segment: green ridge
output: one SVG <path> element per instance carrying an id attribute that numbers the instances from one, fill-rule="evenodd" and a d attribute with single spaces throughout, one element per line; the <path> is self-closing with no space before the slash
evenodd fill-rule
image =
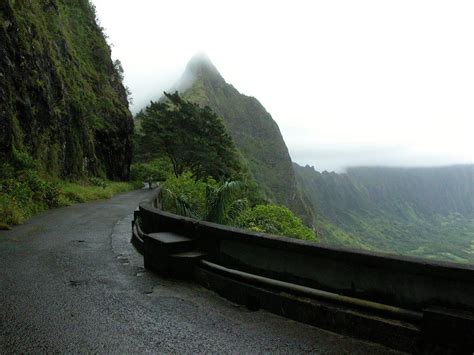
<path id="1" fill-rule="evenodd" d="M 322 242 L 330 245 L 347 246 L 392 253 L 456 262 L 474 262 L 474 165 L 433 168 L 353 168 L 342 174 L 315 171 L 311 166 L 301 167 L 294 163 L 298 181 L 316 207 L 318 236 Z"/>
<path id="2" fill-rule="evenodd" d="M 16 153 L 26 153 L 39 162 L 41 168 L 47 175 L 78 178 L 89 175 L 98 175 L 114 179 L 128 179 L 132 148 L 133 120 L 128 108 L 127 93 L 122 84 L 120 65 L 113 63 L 110 57 L 110 49 L 106 42 L 101 28 L 97 25 L 94 8 L 87 0 L 1 0 L 0 8 L 0 160 L 10 162 Z"/>
<path id="3" fill-rule="evenodd" d="M 303 218 L 306 224 L 313 224 L 313 216 L 311 211 L 297 187 L 294 173 L 289 153 L 278 126 L 271 116 L 259 102 L 256 98 L 247 96 L 240 93 L 231 85 L 227 83 L 206 56 L 198 55 L 191 59 L 181 81 L 178 86 L 184 98 L 202 105 L 207 105 L 222 118 L 238 149 L 248 165 L 255 179 L 270 201 L 287 206 L 294 212 Z"/>

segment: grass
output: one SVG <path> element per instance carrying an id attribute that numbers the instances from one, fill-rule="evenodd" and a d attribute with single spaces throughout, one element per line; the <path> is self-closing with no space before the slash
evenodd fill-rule
<path id="1" fill-rule="evenodd" d="M 121 182 L 103 181 L 98 185 L 87 181 L 81 182 L 59 181 L 57 184 L 58 193 L 56 203 L 52 206 L 39 199 L 33 198 L 22 199 L 19 194 L 0 194 L 0 230 L 9 230 L 14 225 L 22 224 L 30 217 L 38 213 L 52 208 L 72 205 L 73 204 L 96 200 L 107 199 L 118 193 L 130 191 L 139 188 L 144 185 L 140 182 Z"/>
<path id="2" fill-rule="evenodd" d="M 118 193 L 125 192 L 142 187 L 143 183 L 117 182 L 107 182 L 105 186 L 96 186 L 88 183 L 66 182 L 61 182 L 59 186 L 60 191 L 59 202 L 59 206 L 67 206 L 75 203 L 79 203 L 96 200 L 107 199 Z"/>

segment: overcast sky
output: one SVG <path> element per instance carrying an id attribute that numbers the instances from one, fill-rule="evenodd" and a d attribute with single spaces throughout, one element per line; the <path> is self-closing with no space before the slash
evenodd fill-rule
<path id="1" fill-rule="evenodd" d="M 206 53 L 226 80 L 244 94 L 256 97 L 272 115 L 282 132 L 293 160 L 301 164 L 314 165 L 316 169 L 342 171 L 344 167 L 356 165 L 438 165 L 474 162 L 474 1 L 379 1 L 263 1 L 103 0 L 94 0 L 101 23 L 112 42 L 113 57 L 121 60 L 125 71 L 125 84 L 131 89 L 134 100 L 133 111 L 138 110 L 176 82 L 190 57 L 199 51 Z"/>

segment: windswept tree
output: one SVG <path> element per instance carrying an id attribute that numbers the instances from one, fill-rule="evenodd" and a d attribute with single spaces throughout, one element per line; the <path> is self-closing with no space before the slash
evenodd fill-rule
<path id="1" fill-rule="evenodd" d="M 172 163 L 174 173 L 177 177 L 186 171 L 190 171 L 196 180 L 205 179 L 209 176 L 217 180 L 224 180 L 239 177 L 242 170 L 239 157 L 232 140 L 227 132 L 221 119 L 208 107 L 201 107 L 194 103 L 182 99 L 177 92 L 170 94 L 165 92 L 166 101 L 158 102 L 152 102 L 141 115 L 141 133 L 140 142 L 141 148 L 153 154 L 165 154 Z"/>

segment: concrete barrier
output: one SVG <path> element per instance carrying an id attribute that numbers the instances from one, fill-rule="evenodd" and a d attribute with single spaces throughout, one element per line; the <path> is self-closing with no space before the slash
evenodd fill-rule
<path id="1" fill-rule="evenodd" d="M 234 287 L 239 288 L 238 284 L 252 288 L 283 291 L 289 294 L 298 294 L 298 290 L 318 290 L 301 296 L 322 301 L 327 305 L 334 304 L 347 310 L 355 310 L 360 313 L 362 318 L 374 316 L 386 318 L 388 322 L 383 327 L 374 320 L 371 324 L 365 319 L 366 328 L 385 329 L 398 335 L 389 339 L 374 334 L 362 337 L 380 342 L 399 349 L 412 351 L 415 339 L 417 350 L 452 352 L 464 351 L 473 353 L 474 344 L 474 268 L 470 266 L 340 248 L 320 246 L 316 243 L 252 232 L 175 215 L 154 207 L 160 204 L 141 203 L 136 214 L 140 232 L 145 240 L 148 233 L 173 232 L 191 239 L 205 261 L 201 262 L 194 277 L 214 289 L 230 299 L 227 291 L 218 290 L 216 285 L 223 285 L 222 277 L 233 280 Z M 332 324 L 323 327 L 335 331 L 345 328 L 344 333 L 359 336 L 361 330 L 350 332 L 346 324 L 338 323 L 336 317 Z M 323 314 L 330 318 L 341 313 L 341 308 L 330 316 L 327 306 L 324 312 L 319 304 L 319 321 L 312 319 L 311 324 L 324 325 Z M 259 306 L 272 310 L 279 307 L 265 307 L 265 295 L 258 299 Z M 243 295 L 234 300 L 242 303 L 250 303 Z M 302 321 L 307 315 L 290 317 Z M 373 307 L 364 307 L 364 304 L 373 304 Z M 334 295 L 323 298 L 323 294 Z M 211 265 L 218 265 L 213 271 Z M 297 287 L 283 287 L 291 284 Z M 340 319 L 348 319 L 339 315 Z M 266 283 L 261 280 L 271 280 Z"/>

